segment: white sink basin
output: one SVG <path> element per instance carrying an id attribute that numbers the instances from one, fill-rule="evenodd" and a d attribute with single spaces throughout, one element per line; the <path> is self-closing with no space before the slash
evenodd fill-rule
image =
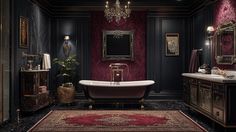
<path id="1" fill-rule="evenodd" d="M 211 74 L 209 74 L 209 77 L 216 78 L 220 78 L 224 79 L 225 78 L 221 75 Z"/>
<path id="2" fill-rule="evenodd" d="M 188 77 L 190 77 L 200 79 L 211 81 L 215 82 L 224 83 L 236 83 L 236 78 L 232 76 L 229 78 L 225 77 L 221 75 L 214 74 L 210 74 L 194 73 L 184 73 L 181 75 Z"/>

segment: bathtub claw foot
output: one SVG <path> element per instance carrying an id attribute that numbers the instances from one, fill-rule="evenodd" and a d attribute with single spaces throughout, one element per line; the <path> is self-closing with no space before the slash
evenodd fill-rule
<path id="1" fill-rule="evenodd" d="M 93 107 L 90 103 L 89 108 L 89 110 L 92 110 Z"/>
<path id="2" fill-rule="evenodd" d="M 144 108 L 144 99 L 142 99 L 139 101 L 141 110 L 145 109 Z"/>
<path id="3" fill-rule="evenodd" d="M 141 110 L 144 110 L 144 105 L 143 104 L 140 106 Z"/>

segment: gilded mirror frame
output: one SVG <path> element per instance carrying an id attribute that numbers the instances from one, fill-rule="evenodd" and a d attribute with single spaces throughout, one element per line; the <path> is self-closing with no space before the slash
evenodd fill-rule
<path id="1" fill-rule="evenodd" d="M 215 34 L 214 40 L 215 42 L 215 55 L 216 63 L 218 64 L 231 65 L 234 63 L 236 63 L 236 25 L 235 21 L 231 21 L 224 23 L 217 27 Z M 224 50 L 226 51 L 223 51 Z"/>
<path id="2" fill-rule="evenodd" d="M 134 36 L 134 30 L 103 30 L 103 38 L 102 55 L 102 59 L 103 61 L 108 60 L 127 60 L 134 61 L 134 50 L 133 46 Z M 115 46 L 115 45 L 119 45 L 115 47 L 116 48 L 115 50 L 119 50 L 123 48 L 119 48 L 122 47 L 124 47 L 128 49 L 127 53 L 115 53 L 118 51 L 114 52 L 114 51 L 114 48 L 110 48 Z M 124 46 L 120 46 L 122 45 L 122 41 L 124 42 L 123 45 Z M 128 40 L 128 42 L 125 41 L 125 42 L 122 40 Z M 109 39 L 109 38 L 113 41 L 108 41 Z M 122 50 L 120 51 L 124 52 Z M 125 45 L 126 44 L 128 45 Z M 111 50 L 108 50 L 109 49 Z M 112 52 L 114 53 L 111 53 Z"/>

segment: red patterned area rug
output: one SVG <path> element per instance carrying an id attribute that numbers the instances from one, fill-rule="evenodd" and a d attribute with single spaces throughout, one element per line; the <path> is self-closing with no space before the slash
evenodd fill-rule
<path id="1" fill-rule="evenodd" d="M 50 112 L 30 129 L 29 132 L 98 132 L 98 131 L 102 132 L 106 131 L 111 132 L 122 132 L 126 131 L 139 132 L 151 132 L 156 131 L 161 132 L 159 131 L 166 132 L 202 132 L 207 131 L 196 123 L 183 113 L 180 111 L 164 111 L 130 110 L 87 110 L 89 111 L 81 110 L 56 110 Z"/>

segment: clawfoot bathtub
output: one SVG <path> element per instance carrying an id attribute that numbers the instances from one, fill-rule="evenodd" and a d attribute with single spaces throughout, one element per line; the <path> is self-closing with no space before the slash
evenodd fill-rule
<path id="1" fill-rule="evenodd" d="M 89 108 L 92 109 L 92 104 L 97 101 L 111 101 L 116 103 L 121 102 L 125 103 L 137 101 L 141 104 L 141 108 L 143 109 L 144 108 L 143 104 L 145 96 L 146 97 L 147 97 L 150 91 L 150 86 L 154 84 L 155 82 L 152 80 L 131 81 L 123 81 L 117 82 L 105 81 L 85 80 L 78 81 L 83 87 L 86 98 L 89 99 L 90 104 Z"/>

